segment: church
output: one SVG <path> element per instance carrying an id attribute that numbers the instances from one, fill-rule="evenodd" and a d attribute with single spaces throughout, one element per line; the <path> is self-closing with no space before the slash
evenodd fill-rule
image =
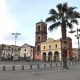
<path id="1" fill-rule="evenodd" d="M 41 22 L 36 23 L 36 27 L 35 38 L 35 48 L 34 53 L 33 57 L 34 55 L 34 60 L 37 61 L 61 61 L 62 59 L 62 53 L 61 55 L 62 51 L 61 53 L 62 49 L 61 51 L 62 47 L 61 39 L 55 40 L 51 38 L 47 38 L 47 24 L 45 22 L 41 21 Z M 67 38 L 67 58 L 70 58 L 68 59 L 72 58 L 72 39 L 68 37 Z"/>

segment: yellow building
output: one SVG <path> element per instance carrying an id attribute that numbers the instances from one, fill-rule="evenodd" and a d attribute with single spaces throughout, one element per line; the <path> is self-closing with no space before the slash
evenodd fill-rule
<path id="1" fill-rule="evenodd" d="M 48 38 L 45 42 L 41 42 L 41 61 L 61 61 L 61 44 L 60 39 L 56 40 L 52 39 L 53 38 Z"/>

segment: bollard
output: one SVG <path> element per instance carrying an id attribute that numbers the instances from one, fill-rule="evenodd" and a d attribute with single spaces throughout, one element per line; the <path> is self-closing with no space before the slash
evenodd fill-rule
<path id="1" fill-rule="evenodd" d="M 46 64 L 44 64 L 44 68 L 46 68 Z"/>
<path id="2" fill-rule="evenodd" d="M 22 65 L 22 70 L 24 70 L 24 65 Z"/>
<path id="3" fill-rule="evenodd" d="M 58 67 L 56 62 L 55 66 Z"/>
<path id="4" fill-rule="evenodd" d="M 39 63 L 37 66 L 38 69 L 40 69 Z"/>
<path id="5" fill-rule="evenodd" d="M 37 66 L 38 69 L 40 69 L 39 63 Z"/>
<path id="6" fill-rule="evenodd" d="M 73 60 L 72 62 L 72 66 L 74 64 Z"/>
<path id="7" fill-rule="evenodd" d="M 60 67 L 62 67 L 62 63 L 60 63 Z"/>
<path id="8" fill-rule="evenodd" d="M 76 61 L 76 64 L 78 64 L 78 61 Z"/>
<path id="9" fill-rule="evenodd" d="M 75 64 L 77 64 L 77 61 L 75 61 Z"/>
<path id="10" fill-rule="evenodd" d="M 15 70 L 15 66 L 12 66 L 12 70 L 14 71 Z"/>
<path id="11" fill-rule="evenodd" d="M 70 67 L 70 63 L 69 61 L 69 65 Z"/>
<path id="12" fill-rule="evenodd" d="M 4 67 L 3 65 L 3 71 L 7 70 L 6 69 L 5 65 Z"/>
<path id="13" fill-rule="evenodd" d="M 30 65 L 30 69 L 32 69 L 32 65 Z"/>
<path id="14" fill-rule="evenodd" d="M 52 63 L 50 63 L 50 68 L 52 68 Z"/>
<path id="15" fill-rule="evenodd" d="M 78 59 L 78 63 L 79 65 L 79 61 Z"/>

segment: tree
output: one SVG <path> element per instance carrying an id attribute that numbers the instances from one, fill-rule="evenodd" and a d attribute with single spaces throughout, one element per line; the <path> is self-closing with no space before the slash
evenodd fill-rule
<path id="1" fill-rule="evenodd" d="M 57 7 L 57 10 L 53 9 L 49 9 L 51 10 L 49 12 L 50 16 L 46 18 L 46 22 L 51 22 L 53 23 L 49 26 L 49 30 L 52 31 L 52 30 L 57 28 L 60 27 L 61 27 L 62 39 L 61 41 L 63 45 L 67 46 L 66 43 L 67 38 L 66 35 L 66 29 L 68 26 L 71 30 L 73 27 L 73 25 L 74 23 L 78 25 L 78 18 L 80 18 L 80 13 L 74 10 L 78 7 L 69 7 L 66 1 L 65 3 L 61 4 L 63 3 L 59 3 L 56 7 Z M 68 68 L 67 63 L 67 52 L 66 47 L 63 47 L 62 50 L 63 64 L 63 68 Z"/>

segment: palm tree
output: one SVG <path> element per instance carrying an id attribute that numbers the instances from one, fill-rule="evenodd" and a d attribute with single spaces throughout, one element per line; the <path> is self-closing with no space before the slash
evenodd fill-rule
<path id="1" fill-rule="evenodd" d="M 61 45 L 66 45 L 62 47 L 62 51 L 61 49 L 62 52 L 63 62 L 63 68 L 68 68 L 67 63 L 67 48 L 65 47 L 67 47 L 66 42 L 67 38 L 66 37 L 66 29 L 68 26 L 71 30 L 73 27 L 73 25 L 74 23 L 78 25 L 78 20 L 76 19 L 80 18 L 80 13 L 74 10 L 78 7 L 68 7 L 68 5 L 66 1 L 65 3 L 61 4 L 61 3 L 56 6 L 57 8 L 57 10 L 53 9 L 49 9 L 51 10 L 49 11 L 50 17 L 46 18 L 46 22 L 51 22 L 53 23 L 49 26 L 49 30 L 52 31 L 52 30 L 57 28 L 60 27 L 61 27 L 62 38 L 61 43 L 63 44 Z"/>

